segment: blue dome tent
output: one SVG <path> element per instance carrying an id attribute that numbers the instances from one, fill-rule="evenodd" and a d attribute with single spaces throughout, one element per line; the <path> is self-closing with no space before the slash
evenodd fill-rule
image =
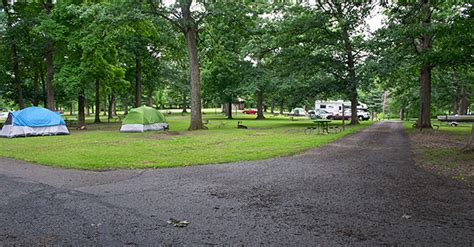
<path id="1" fill-rule="evenodd" d="M 47 109 L 38 107 L 29 107 L 22 110 L 9 113 L 6 121 L 0 133 L 0 136 L 7 137 L 29 136 L 69 134 L 69 132 L 64 121 L 59 113 L 51 111 Z"/>

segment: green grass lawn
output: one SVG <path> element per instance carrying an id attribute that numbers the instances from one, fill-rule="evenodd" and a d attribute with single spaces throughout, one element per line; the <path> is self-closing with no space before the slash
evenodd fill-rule
<path id="1" fill-rule="evenodd" d="M 0 137 L 0 156 L 8 157 L 51 166 L 82 169 L 144 168 L 172 167 L 262 159 L 293 154 L 328 143 L 369 125 L 368 121 L 363 122 L 360 126 L 352 127 L 341 133 L 328 135 L 304 134 L 305 127 L 313 125 L 310 120 L 303 118 L 296 118 L 292 122 L 286 117 L 277 117 L 267 116 L 267 120 L 254 120 L 255 116 L 237 115 L 235 120 L 227 120 L 222 115 L 211 113 L 206 113 L 203 118 L 208 120 L 208 130 L 196 131 L 187 131 L 190 116 L 182 116 L 176 112 L 167 116 L 171 131 L 165 132 L 119 133 L 120 123 L 89 124 L 87 130 L 81 131 L 71 129 L 71 135 L 18 138 L 9 139 Z M 237 121 L 241 121 L 250 129 L 236 129 Z M 341 124 L 337 120 L 331 124 Z M 87 120 L 92 122 L 92 117 Z"/>

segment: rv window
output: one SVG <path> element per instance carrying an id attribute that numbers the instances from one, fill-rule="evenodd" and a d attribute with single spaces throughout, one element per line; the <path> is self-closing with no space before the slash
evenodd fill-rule
<path id="1" fill-rule="evenodd" d="M 342 108 L 343 107 L 339 106 L 339 110 L 342 110 Z"/>
<path id="2" fill-rule="evenodd" d="M 326 108 L 326 105 L 320 105 L 321 110 L 322 109 Z"/>

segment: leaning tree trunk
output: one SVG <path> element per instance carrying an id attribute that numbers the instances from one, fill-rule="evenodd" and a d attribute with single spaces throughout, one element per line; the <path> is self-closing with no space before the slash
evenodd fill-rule
<path id="1" fill-rule="evenodd" d="M 84 129 L 85 127 L 85 99 L 84 90 L 82 89 L 78 96 L 78 129 Z"/>
<path id="2" fill-rule="evenodd" d="M 98 79 L 96 79 L 95 86 L 95 118 L 94 123 L 99 123 L 101 122 L 100 117 L 101 108 L 100 103 L 100 80 Z"/>
<path id="3" fill-rule="evenodd" d="M 264 92 L 264 90 L 262 89 L 257 89 L 257 115 L 256 119 L 265 119 L 263 111 Z"/>
<path id="4" fill-rule="evenodd" d="M 200 80 L 200 70 L 198 58 L 197 48 L 196 31 L 195 27 L 191 27 L 186 30 L 185 34 L 188 52 L 189 60 L 190 75 L 191 95 L 191 120 L 189 130 L 194 130 L 203 129 L 201 107 L 201 103 Z"/>
<path id="5" fill-rule="evenodd" d="M 134 106 L 136 107 L 140 107 L 141 105 L 141 101 L 142 95 L 141 90 L 142 92 L 142 82 L 141 84 L 142 71 L 141 56 L 139 55 L 136 56 L 135 71 L 135 93 Z"/>

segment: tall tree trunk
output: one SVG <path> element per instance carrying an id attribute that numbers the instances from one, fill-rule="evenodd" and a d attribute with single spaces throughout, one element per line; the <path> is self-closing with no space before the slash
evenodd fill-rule
<path id="1" fill-rule="evenodd" d="M 12 44 L 13 63 L 14 81 L 17 94 L 17 102 L 20 108 L 21 109 L 25 108 L 25 105 L 23 95 L 23 91 L 21 85 L 20 73 L 19 64 L 19 58 L 17 52 L 16 44 Z"/>
<path id="2" fill-rule="evenodd" d="M 47 74 L 47 108 L 54 111 L 55 107 L 54 90 L 53 84 L 54 78 L 54 68 L 53 47 L 53 42 L 49 40 L 46 44 L 45 49 L 46 62 Z"/>
<path id="3" fill-rule="evenodd" d="M 40 75 L 42 86 L 42 96 L 44 108 L 47 108 L 47 97 L 46 84 L 44 76 L 44 72 L 43 71 L 42 66 L 40 66 Z"/>
<path id="4" fill-rule="evenodd" d="M 16 99 L 17 103 L 21 109 L 25 108 L 25 105 L 23 95 L 23 91 L 21 86 L 20 69 L 20 65 L 19 67 L 20 60 L 17 49 L 17 44 L 13 36 L 11 39 L 12 58 L 12 62 L 14 77 L 14 84 L 16 92 Z M 2 0 L 2 5 L 4 6 L 6 15 L 7 15 L 7 25 L 10 30 L 13 26 L 14 20 L 14 17 L 11 16 L 9 5 L 10 6 L 7 0 Z"/>
<path id="5" fill-rule="evenodd" d="M 53 84 L 54 80 L 54 56 L 53 58 L 54 51 L 53 42 L 50 38 L 46 43 L 44 49 L 46 61 L 47 89 L 47 108 L 51 110 L 55 110 L 54 88 Z M 53 0 L 48 0 L 44 1 L 40 1 L 47 15 L 50 15 L 54 5 L 53 4 Z"/>
<path id="6" fill-rule="evenodd" d="M 265 119 L 263 112 L 263 108 L 264 94 L 264 90 L 262 89 L 257 89 L 257 115 L 256 119 Z"/>
<path id="7" fill-rule="evenodd" d="M 142 75 L 142 70 L 141 57 L 138 53 L 136 56 L 135 73 L 135 95 L 134 106 L 136 107 L 140 107 L 141 105 L 141 101 L 142 95 L 141 91 L 142 91 L 141 79 Z"/>
<path id="8" fill-rule="evenodd" d="M 108 113 L 108 119 L 112 119 L 113 117 L 113 106 L 115 101 L 115 97 L 113 91 L 109 96 Z"/>
<path id="9" fill-rule="evenodd" d="M 417 123 L 417 127 L 421 129 L 424 128 L 432 128 L 431 123 L 431 70 L 431 66 L 427 65 L 423 65 L 421 70 L 420 81 L 421 85 L 420 90 L 420 110 L 418 119 Z"/>
<path id="10" fill-rule="evenodd" d="M 33 80 L 34 88 L 33 102 L 32 102 L 34 106 L 38 106 L 39 104 L 40 99 L 39 96 L 39 77 L 38 70 L 35 65 L 34 68 L 34 76 Z"/>
<path id="11" fill-rule="evenodd" d="M 270 109 L 272 115 L 273 114 L 274 114 L 275 105 L 275 101 L 273 97 L 271 100 L 271 111 Z"/>
<path id="12" fill-rule="evenodd" d="M 403 120 L 401 121 L 405 120 L 405 109 L 406 108 L 402 107 L 400 109 L 399 117 L 400 115 L 400 120 Z"/>
<path id="13" fill-rule="evenodd" d="M 108 95 L 104 94 L 103 109 L 103 116 L 106 116 L 107 114 L 107 96 Z"/>
<path id="14" fill-rule="evenodd" d="M 455 68 L 453 67 L 451 72 L 453 84 L 456 89 L 456 93 L 454 103 L 453 112 L 456 114 L 462 115 L 466 115 L 468 110 L 469 105 L 468 100 L 469 94 L 465 85 L 463 85 L 458 81 Z"/>
<path id="15" fill-rule="evenodd" d="M 128 97 L 124 97 L 123 103 L 124 109 L 124 114 L 127 115 L 128 115 Z"/>
<path id="16" fill-rule="evenodd" d="M 344 30 L 344 39 L 347 56 L 348 73 L 349 79 L 350 98 L 351 104 L 351 120 L 350 124 L 352 125 L 356 125 L 359 123 L 357 113 L 358 98 L 357 87 L 357 80 L 355 68 L 355 64 L 353 52 L 352 43 L 350 40 L 349 34 L 348 34 L 347 30 Z"/>
<path id="17" fill-rule="evenodd" d="M 70 115 L 71 117 L 74 113 L 73 108 L 74 110 L 74 103 L 72 100 L 70 103 Z"/>
<path id="18" fill-rule="evenodd" d="M 189 61 L 190 77 L 191 95 L 191 118 L 190 123 L 189 130 L 205 129 L 202 122 L 201 103 L 200 67 L 199 63 L 197 45 L 197 25 L 191 14 L 190 8 L 192 1 L 190 0 L 185 1 L 181 1 L 181 10 L 183 18 L 185 25 L 184 29 L 183 29 L 187 46 L 188 55 Z"/>
<path id="19" fill-rule="evenodd" d="M 96 79 L 95 86 L 95 118 L 94 123 L 99 123 L 101 122 L 100 117 L 101 108 L 100 103 L 100 80 L 98 79 Z"/>
<path id="20" fill-rule="evenodd" d="M 200 78 L 200 70 L 197 51 L 196 28 L 192 27 L 193 28 L 189 28 L 185 34 L 187 45 L 189 59 L 190 73 L 191 97 L 191 119 L 190 123 L 189 130 L 194 130 L 203 129 L 201 107 L 201 101 Z"/>
<path id="21" fill-rule="evenodd" d="M 230 98 L 227 104 L 227 119 L 233 119 L 232 112 L 232 98 Z"/>
<path id="22" fill-rule="evenodd" d="M 151 89 L 148 90 L 147 99 L 147 106 L 152 107 L 153 107 L 153 90 Z"/>
<path id="23" fill-rule="evenodd" d="M 187 98 L 186 87 L 186 83 L 187 82 L 183 81 L 182 86 L 182 114 L 187 113 Z"/>
<path id="24" fill-rule="evenodd" d="M 82 89 L 78 96 L 78 125 L 79 129 L 84 129 L 85 127 L 85 99 L 84 90 Z"/>
<path id="25" fill-rule="evenodd" d="M 416 126 L 421 129 L 426 128 L 432 128 L 431 123 L 431 75 L 432 65 L 425 63 L 421 64 L 420 79 L 420 110 L 418 120 Z M 422 28 L 427 32 L 421 36 L 421 43 L 417 50 L 421 53 L 419 54 L 424 54 L 430 51 L 432 47 L 432 40 L 433 36 L 428 32 L 431 20 L 431 8 L 429 0 L 418 0 L 421 4 L 421 11 L 423 18 L 420 24 Z"/>

